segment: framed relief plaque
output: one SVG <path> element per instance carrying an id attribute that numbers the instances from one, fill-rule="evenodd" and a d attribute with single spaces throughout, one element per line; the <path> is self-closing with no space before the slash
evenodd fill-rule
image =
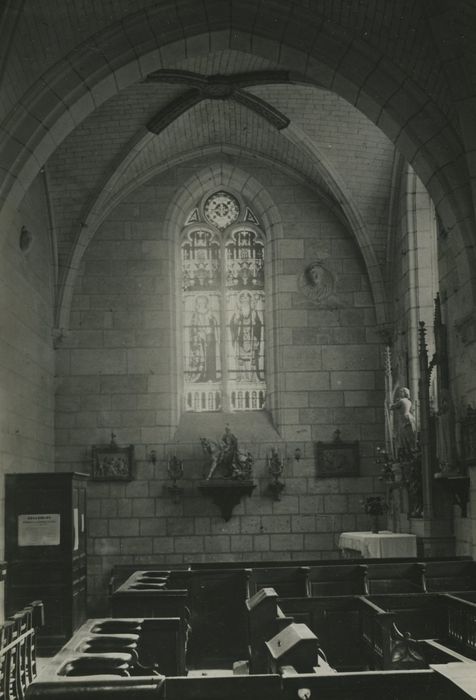
<path id="1" fill-rule="evenodd" d="M 320 441 L 316 443 L 316 475 L 319 477 L 346 477 L 359 476 L 360 459 L 359 448 L 359 441 L 345 442 L 340 439 L 340 431 L 337 429 L 335 439 L 331 442 L 322 442 Z"/>
<path id="2" fill-rule="evenodd" d="M 113 435 L 110 445 L 106 446 L 93 446 L 92 451 L 92 468 L 91 479 L 97 481 L 131 481 L 133 478 L 134 446 L 130 445 L 125 447 L 120 447 L 116 444 Z"/>

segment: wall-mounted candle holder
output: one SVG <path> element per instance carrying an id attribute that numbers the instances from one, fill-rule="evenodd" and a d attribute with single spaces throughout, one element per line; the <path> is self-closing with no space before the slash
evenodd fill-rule
<path id="1" fill-rule="evenodd" d="M 268 486 L 267 491 L 275 501 L 281 500 L 281 493 L 285 487 L 285 484 L 278 479 L 282 474 L 284 470 L 284 462 L 281 458 L 279 452 L 276 448 L 272 448 L 271 453 L 267 457 L 268 471 L 272 479 Z"/>
<path id="2" fill-rule="evenodd" d="M 169 476 L 172 480 L 173 483 L 166 488 L 171 495 L 174 503 L 179 503 L 183 493 L 183 488 L 178 486 L 177 483 L 183 476 L 183 461 L 179 459 L 174 455 L 169 457 L 168 462 L 167 469 Z"/>

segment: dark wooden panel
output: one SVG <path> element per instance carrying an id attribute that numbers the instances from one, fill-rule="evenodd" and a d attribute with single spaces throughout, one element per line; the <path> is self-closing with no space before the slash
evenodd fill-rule
<path id="1" fill-rule="evenodd" d="M 298 596 L 305 596 L 308 592 L 308 581 L 309 567 L 297 566 L 284 566 L 280 567 L 256 567 L 250 570 L 249 591 L 250 597 L 262 588 L 274 588 L 278 595 L 287 597 Z"/>
<path id="2" fill-rule="evenodd" d="M 328 700 L 375 700 L 379 699 L 404 700 L 460 700 L 462 696 L 456 688 L 453 692 L 448 690 L 448 686 L 431 671 L 422 670 L 410 672 L 393 672 L 389 671 L 339 675 L 288 677 L 283 680 L 284 691 L 282 695 L 282 700 L 296 700 L 299 688 L 307 687 L 310 691 L 310 697 Z"/>
<path id="3" fill-rule="evenodd" d="M 428 591 L 453 591 L 476 590 L 476 561 L 425 561 L 425 575 Z"/>
<path id="4" fill-rule="evenodd" d="M 379 593 L 401 593 L 424 592 L 425 588 L 424 568 L 420 562 L 404 562 L 368 561 L 367 566 L 368 584 L 370 594 Z"/>
<path id="5" fill-rule="evenodd" d="M 363 564 L 349 564 L 345 565 L 329 565 L 311 566 L 308 573 L 310 596 L 316 596 L 348 595 L 357 594 L 362 595 L 367 593 L 367 565 Z"/>
<path id="6" fill-rule="evenodd" d="M 52 653 L 66 641 L 86 617 L 86 535 L 84 526 L 86 501 L 85 494 L 87 475 L 72 473 L 37 473 L 31 474 L 6 474 L 6 557 L 9 567 L 6 589 L 6 612 L 10 614 L 36 598 L 43 600 L 45 607 L 45 625 L 38 635 L 38 648 L 41 653 Z M 31 527 L 27 536 L 20 529 L 27 519 L 49 518 L 54 520 L 53 526 L 43 542 Z"/>
<path id="7" fill-rule="evenodd" d="M 353 670 L 365 668 L 365 657 L 362 642 L 360 615 L 360 603 L 359 598 L 351 596 L 347 597 L 331 596 L 333 597 L 285 598 L 279 598 L 278 603 L 284 613 L 293 617 L 295 621 L 305 623 L 316 635 L 330 665 L 338 670 Z"/>

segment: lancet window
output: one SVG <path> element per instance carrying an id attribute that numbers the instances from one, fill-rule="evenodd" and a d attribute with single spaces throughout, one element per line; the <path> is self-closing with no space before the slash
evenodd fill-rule
<path id="1" fill-rule="evenodd" d="M 183 370 L 183 405 L 185 411 L 193 412 L 214 411 L 250 411 L 264 409 L 266 395 L 265 359 L 265 239 L 258 220 L 251 210 L 230 193 L 220 190 L 208 197 L 202 205 L 192 210 L 186 220 L 181 239 Z"/>

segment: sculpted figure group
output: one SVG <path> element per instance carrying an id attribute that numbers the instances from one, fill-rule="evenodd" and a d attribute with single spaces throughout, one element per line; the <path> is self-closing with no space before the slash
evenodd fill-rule
<path id="1" fill-rule="evenodd" d="M 200 438 L 201 445 L 205 453 L 209 455 L 211 463 L 206 479 L 209 480 L 216 474 L 222 478 L 239 479 L 247 479 L 251 478 L 253 463 L 253 458 L 249 452 L 245 452 L 239 449 L 237 437 L 231 432 L 229 426 L 226 426 L 224 434 L 220 441 L 214 441 L 207 438 Z"/>

